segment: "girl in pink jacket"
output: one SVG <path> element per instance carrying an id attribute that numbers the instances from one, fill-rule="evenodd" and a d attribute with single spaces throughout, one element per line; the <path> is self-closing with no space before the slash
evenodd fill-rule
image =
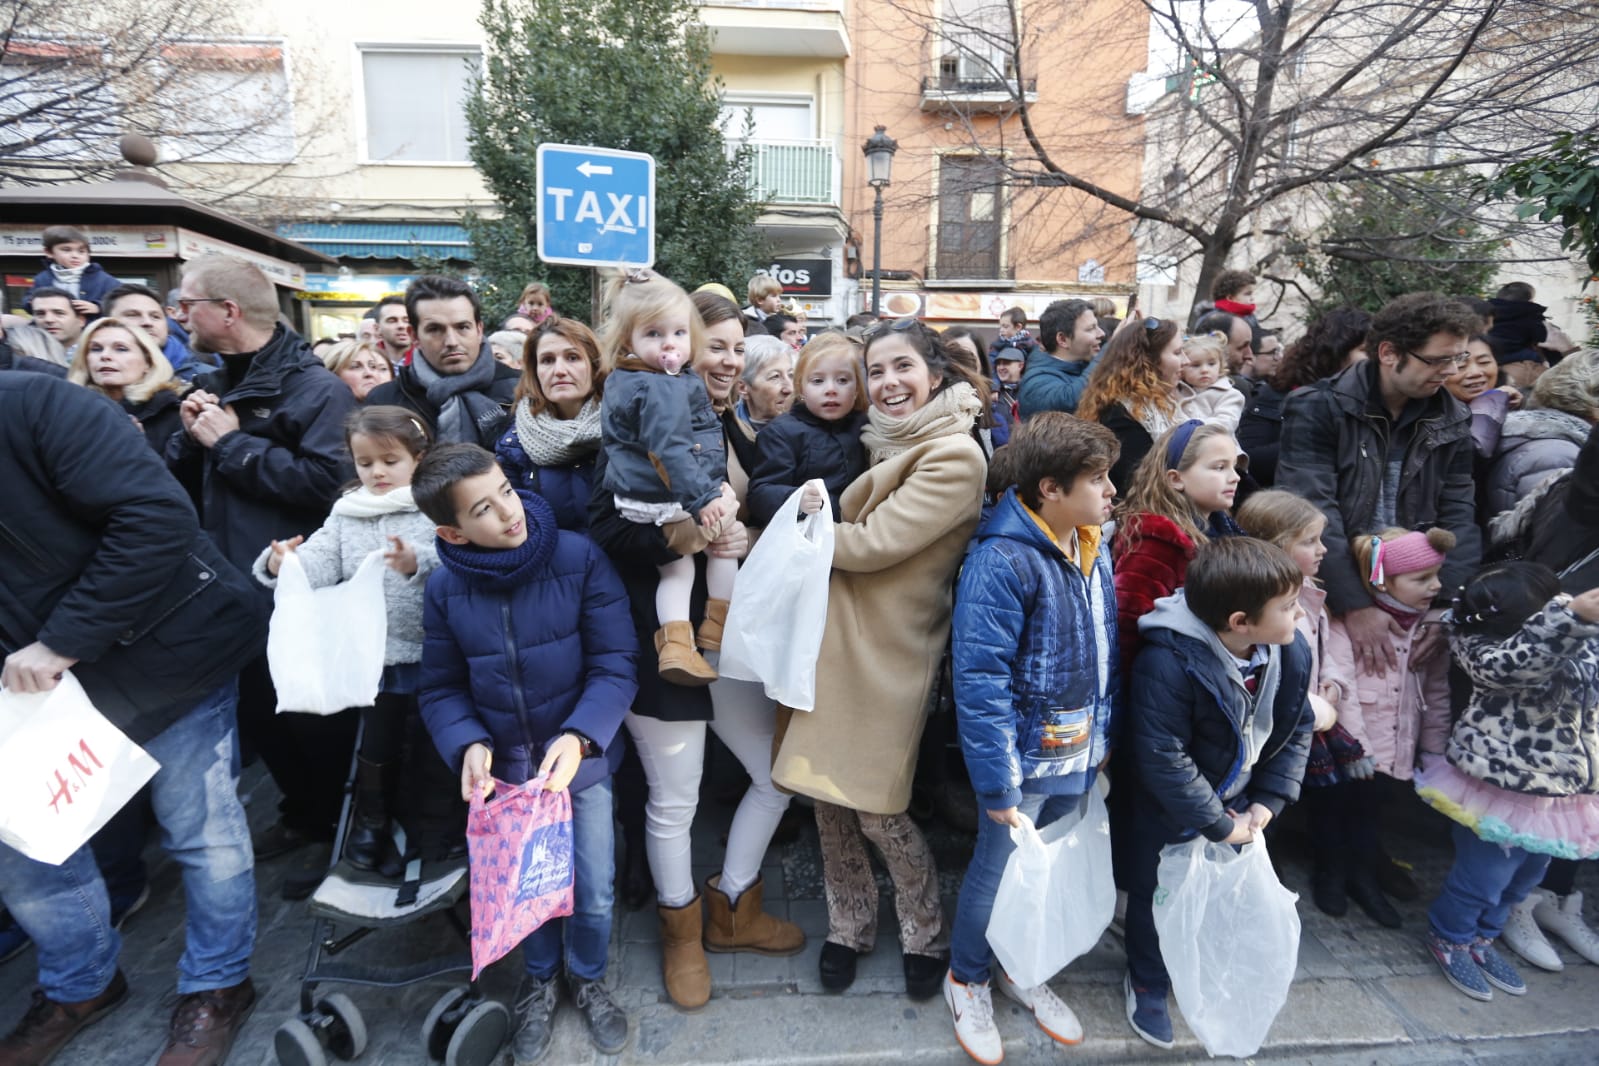
<path id="1" fill-rule="evenodd" d="M 1410 662 L 1412 648 L 1426 626 L 1438 624 L 1428 613 L 1441 587 L 1439 570 L 1456 540 L 1451 532 L 1437 528 L 1422 532 L 1393 528 L 1353 540 L 1352 549 L 1374 603 L 1395 619 L 1390 633 L 1398 669 L 1372 671 L 1358 667 L 1341 622 L 1335 619 L 1330 629 L 1339 636 L 1332 651 L 1345 673 L 1354 678 L 1356 699 L 1345 703 L 1339 720 L 1374 762 L 1376 774 L 1404 782 L 1411 781 L 1419 752 L 1441 752 L 1449 730 L 1448 655 L 1438 653 L 1419 666 Z M 1352 818 L 1367 828 L 1349 855 L 1348 895 L 1375 921 L 1390 928 L 1399 928 L 1402 919 L 1384 894 L 1384 886 L 1397 898 L 1415 899 L 1420 891 L 1402 873 L 1381 887 L 1377 881 L 1391 864 L 1382 850 L 1376 827 L 1380 824 L 1380 792 L 1375 781 L 1358 782 L 1352 792 Z"/>

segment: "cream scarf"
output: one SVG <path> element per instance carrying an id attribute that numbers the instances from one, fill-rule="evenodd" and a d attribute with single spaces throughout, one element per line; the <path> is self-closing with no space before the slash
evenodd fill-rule
<path id="1" fill-rule="evenodd" d="M 874 465 L 900 454 L 915 446 L 930 440 L 959 433 L 970 433 L 982 409 L 975 388 L 963 382 L 956 382 L 931 397 L 921 408 L 905 418 L 896 419 L 881 413 L 875 406 L 868 410 L 868 425 L 863 431 L 861 439 Z"/>
<path id="2" fill-rule="evenodd" d="M 333 513 L 354 518 L 374 518 L 389 514 L 418 511 L 410 485 L 396 487 L 383 495 L 375 495 L 364 487 L 358 488 L 339 498 L 332 507 Z"/>

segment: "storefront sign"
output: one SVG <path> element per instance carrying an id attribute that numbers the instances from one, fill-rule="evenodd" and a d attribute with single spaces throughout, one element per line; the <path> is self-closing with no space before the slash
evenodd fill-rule
<path id="1" fill-rule="evenodd" d="M 777 280 L 785 296 L 831 296 L 833 261 L 823 258 L 785 258 L 772 260 L 768 266 L 758 271 Z"/>
<path id="2" fill-rule="evenodd" d="M 179 227 L 177 231 L 179 257 L 185 260 L 192 260 L 206 255 L 217 254 L 239 258 L 255 266 L 277 284 L 288 288 L 301 289 L 305 288 L 305 272 L 297 265 Z"/>
<path id="3" fill-rule="evenodd" d="M 314 273 L 305 275 L 304 292 L 297 294 L 297 298 L 315 302 L 332 302 L 375 303 L 384 296 L 403 293 L 416 275 L 347 275 Z"/>
<path id="4" fill-rule="evenodd" d="M 1091 295 L 1105 295 L 1115 302 L 1117 317 L 1124 316 L 1128 297 L 1125 293 L 1086 294 L 1082 293 L 980 292 L 966 292 L 942 290 L 912 291 L 883 291 L 882 308 L 884 315 L 896 317 L 913 316 L 927 319 L 980 321 L 997 319 L 1000 313 L 1012 307 L 1022 307 L 1030 321 L 1035 321 L 1049 304 L 1063 299 L 1084 299 Z M 869 296 L 863 288 L 862 297 L 865 309 L 869 310 Z"/>
<path id="5" fill-rule="evenodd" d="M 92 258 L 107 257 L 149 256 L 170 257 L 176 254 L 177 238 L 174 228 L 158 226 L 114 226 L 80 227 L 89 239 Z M 0 254 L 27 254 L 43 256 L 42 234 L 46 227 L 41 225 L 0 225 Z"/>

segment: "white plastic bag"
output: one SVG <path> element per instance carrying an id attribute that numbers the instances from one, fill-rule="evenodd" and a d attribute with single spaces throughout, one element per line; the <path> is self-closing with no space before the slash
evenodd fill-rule
<path id="1" fill-rule="evenodd" d="M 0 840 L 38 862 L 59 866 L 103 826 L 157 773 L 160 764 L 96 710 L 72 672 L 65 672 L 56 686 L 47 692 L 32 694 L 0 689 Z"/>
<path id="2" fill-rule="evenodd" d="M 1235 852 L 1232 847 L 1198 838 L 1162 849 L 1153 914 L 1161 951 L 1179 1008 L 1192 1031 L 1211 1055 L 1252 1056 L 1258 1051 L 1286 1000 L 1296 967 L 1301 925 L 1295 906 L 1297 896 L 1280 885 L 1271 865 L 1264 840 L 1259 838 Z"/>
<path id="3" fill-rule="evenodd" d="M 296 553 L 286 553 L 279 571 L 267 647 L 268 663 L 277 695 L 277 711 L 329 715 L 348 708 L 371 706 L 381 683 L 386 648 L 387 614 L 383 590 L 384 553 L 376 549 L 363 560 L 351 580 L 332 586 L 313 590 Z"/>
<path id="4" fill-rule="evenodd" d="M 814 709 L 816 665 L 826 621 L 829 579 L 834 547 L 834 527 L 830 507 L 825 504 L 817 514 L 799 517 L 800 487 L 780 507 L 739 569 L 725 624 L 718 670 L 722 677 L 763 682 L 766 695 L 789 708 L 807 711 Z M 812 481 L 822 492 L 826 490 L 820 481 Z"/>
<path id="5" fill-rule="evenodd" d="M 1109 824 L 1105 803 L 1098 789 L 1093 789 L 1081 819 L 1063 818 L 1040 830 L 1024 817 L 1022 827 L 1009 830 L 1017 846 L 1007 861 L 987 929 L 988 942 L 1005 973 L 1021 987 L 1030 988 L 1043 983 L 1097 944 L 1114 916 L 1116 889 L 1112 878 Z"/>

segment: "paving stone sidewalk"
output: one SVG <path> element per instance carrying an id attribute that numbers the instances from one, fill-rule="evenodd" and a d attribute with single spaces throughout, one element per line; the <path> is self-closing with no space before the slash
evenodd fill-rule
<path id="1" fill-rule="evenodd" d="M 825 994 L 817 980 L 817 957 L 827 927 L 814 825 L 804 818 L 799 840 L 769 852 L 764 871 L 768 907 L 798 923 L 810 939 L 804 952 L 787 960 L 745 955 L 709 955 L 715 995 L 705 1010 L 691 1016 L 672 1009 L 660 989 L 658 928 L 653 911 L 618 911 L 612 950 L 612 982 L 634 1022 L 631 1044 L 619 1057 L 596 1055 L 573 1009 L 562 1010 L 550 1064 L 931 1064 L 970 1062 L 954 1042 L 942 1000 L 918 1004 L 905 998 L 893 914 L 885 893 L 879 948 L 861 960 L 857 984 L 842 997 Z M 1553 975 L 1524 966 L 1531 994 L 1476 1004 L 1446 985 L 1420 944 L 1426 903 L 1399 904 L 1406 928 L 1385 931 L 1358 913 L 1331 920 L 1309 904 L 1306 865 L 1295 856 L 1291 832 L 1279 846 L 1285 884 L 1301 894 L 1302 937 L 1297 981 L 1258 1061 L 1293 1063 L 1527 1063 L 1552 1066 L 1599 1063 L 1599 971 L 1565 950 L 1566 971 Z M 135 990 L 130 1003 L 81 1036 L 56 1062 L 62 1066 L 116 1066 L 149 1062 L 163 1042 L 183 935 L 182 891 L 176 867 L 152 848 L 152 904 L 128 922 L 123 964 Z M 1121 992 L 1123 958 L 1119 941 L 1107 934 L 1098 947 L 1070 967 L 1054 985 L 1086 1025 L 1087 1039 L 1078 1047 L 1060 1050 L 1009 1002 L 995 997 L 1009 1062 L 1172 1063 L 1207 1061 L 1204 1052 L 1179 1021 L 1177 1049 L 1163 1054 L 1136 1039 L 1124 1020 Z M 229 1061 L 236 1066 L 274 1064 L 273 1033 L 296 1009 L 312 924 L 304 906 L 279 899 L 284 863 L 259 868 L 260 928 L 253 968 L 262 999 Z M 419 1036 L 424 1016 L 452 980 L 447 978 L 400 990 L 339 986 L 362 1010 L 371 1039 L 361 1063 L 418 1066 L 429 1062 Z M 1392 850 L 1411 865 L 1427 892 L 1441 883 L 1450 859 L 1446 823 L 1418 803 L 1402 803 L 1385 819 Z M 342 957 L 395 965 L 459 946 L 446 920 L 438 917 L 370 937 Z M 935 822 L 928 829 L 950 914 L 971 842 Z M 0 1023 L 9 1026 L 25 1010 L 35 962 L 32 950 L 0 968 Z M 717 858 L 732 808 L 707 797 L 695 828 L 695 859 L 708 864 Z M 277 794 L 257 768 L 244 782 L 252 824 L 259 830 L 272 820 Z M 512 959 L 489 970 L 482 984 L 487 993 L 509 1003 L 520 961 Z M 1589 895 L 1588 921 L 1599 924 L 1599 872 L 1590 863 L 1578 883 Z M 695 871 L 700 881 L 715 869 L 707 865 Z"/>

